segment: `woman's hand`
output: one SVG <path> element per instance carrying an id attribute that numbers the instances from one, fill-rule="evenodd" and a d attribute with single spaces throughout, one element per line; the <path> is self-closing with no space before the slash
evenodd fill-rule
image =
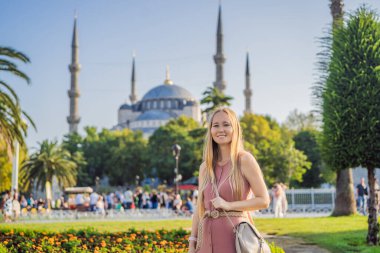
<path id="1" fill-rule="evenodd" d="M 230 203 L 226 201 L 222 198 L 221 197 L 217 197 L 213 199 L 212 198 L 211 202 L 216 209 L 222 209 L 228 211 L 230 210 Z"/>
<path id="2" fill-rule="evenodd" d="M 195 242 L 191 241 L 189 245 L 189 248 L 188 253 L 195 253 L 196 246 Z"/>

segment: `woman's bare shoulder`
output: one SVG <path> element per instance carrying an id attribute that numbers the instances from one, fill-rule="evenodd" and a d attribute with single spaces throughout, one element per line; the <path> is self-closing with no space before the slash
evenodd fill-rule
<path id="1" fill-rule="evenodd" d="M 240 151 L 239 154 L 240 159 L 242 163 L 247 163 L 255 161 L 255 159 L 253 155 L 249 152 L 244 150 L 245 151 Z"/>
<path id="2" fill-rule="evenodd" d="M 202 176 L 205 174 L 206 168 L 206 162 L 202 162 L 202 163 L 199 168 L 199 175 L 203 175 Z"/>
<path id="3" fill-rule="evenodd" d="M 249 172 L 253 170 L 255 171 L 260 170 L 259 166 L 255 158 L 250 152 L 246 151 L 241 151 L 239 154 L 241 162 L 242 168 L 243 173 Z"/>

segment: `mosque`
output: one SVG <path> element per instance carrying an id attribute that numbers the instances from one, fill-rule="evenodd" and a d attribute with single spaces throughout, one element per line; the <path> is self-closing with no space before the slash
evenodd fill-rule
<path id="1" fill-rule="evenodd" d="M 118 130 L 126 128 L 133 130 L 138 130 L 142 131 L 145 137 L 149 137 L 155 130 L 164 125 L 170 120 L 183 115 L 192 118 L 197 122 L 201 122 L 201 115 L 200 102 L 186 89 L 174 83 L 170 78 L 169 68 L 167 66 L 166 77 L 163 83 L 151 89 L 139 101 L 136 93 L 135 70 L 135 60 L 134 57 L 132 63 L 131 86 L 131 94 L 129 95 L 130 103 L 125 103 L 120 106 L 118 110 L 118 122 L 111 130 Z M 72 61 L 69 67 L 71 75 L 71 88 L 68 92 L 70 103 L 70 114 L 67 118 L 70 132 L 76 132 L 80 119 L 78 111 L 78 101 L 79 95 L 78 76 L 80 69 L 80 65 L 78 61 L 78 40 L 76 22 L 75 18 L 72 45 Z M 216 79 L 213 85 L 222 92 L 226 89 L 226 83 L 224 79 L 223 66 L 226 60 L 223 51 L 222 11 L 219 4 L 216 39 L 217 44 L 216 53 L 213 58 L 216 66 Z M 246 59 L 245 86 L 243 93 L 245 97 L 245 112 L 252 112 L 251 107 L 251 100 L 252 92 L 250 86 L 249 58 L 247 53 Z"/>

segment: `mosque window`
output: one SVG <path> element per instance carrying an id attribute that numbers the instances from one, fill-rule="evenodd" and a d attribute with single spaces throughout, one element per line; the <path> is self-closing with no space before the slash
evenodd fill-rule
<path id="1" fill-rule="evenodd" d="M 153 101 L 153 105 L 152 108 L 155 109 L 157 108 L 157 101 Z"/>
<path id="2" fill-rule="evenodd" d="M 164 109 L 164 102 L 166 101 L 161 100 L 160 103 L 160 109 Z"/>
<path id="3" fill-rule="evenodd" d="M 175 100 L 173 102 L 173 109 L 178 109 L 178 102 L 179 101 Z"/>
<path id="4" fill-rule="evenodd" d="M 168 100 L 166 102 L 166 108 L 171 108 L 171 103 L 170 102 L 172 101 Z"/>

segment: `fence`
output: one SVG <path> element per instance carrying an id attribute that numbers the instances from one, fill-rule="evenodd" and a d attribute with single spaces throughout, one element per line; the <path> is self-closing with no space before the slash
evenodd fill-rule
<path id="1" fill-rule="evenodd" d="M 316 189 L 310 188 L 312 189 L 290 189 L 286 191 L 286 195 L 288 203 L 288 213 L 317 213 L 322 212 L 326 213 L 331 212 L 334 208 L 334 204 L 336 191 L 335 188 L 327 189 Z M 267 213 L 272 212 L 272 204 L 271 207 L 267 209 L 262 211 L 262 213 Z"/>

